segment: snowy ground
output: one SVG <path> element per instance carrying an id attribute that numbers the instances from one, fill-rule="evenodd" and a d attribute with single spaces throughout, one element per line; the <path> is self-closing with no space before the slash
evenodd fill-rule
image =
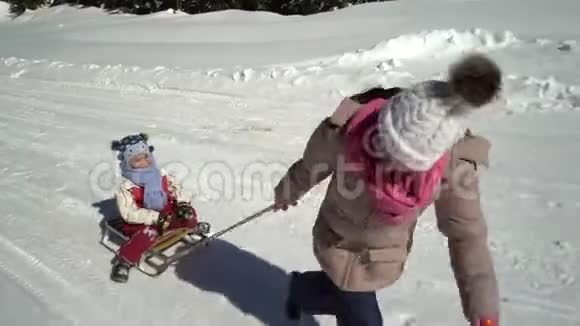
<path id="1" fill-rule="evenodd" d="M 284 169 L 297 158 L 314 126 L 333 109 L 342 96 L 376 84 L 406 86 L 413 81 L 442 76 L 445 66 L 464 51 L 478 49 L 497 59 L 506 73 L 506 108 L 492 108 L 474 117 L 472 129 L 493 141 L 492 167 L 483 180 L 484 206 L 490 228 L 490 239 L 502 293 L 502 320 L 504 325 L 580 325 L 580 242 L 578 238 L 580 199 L 580 175 L 577 170 L 580 112 L 580 29 L 578 1 L 454 0 L 438 1 L 410 0 L 359 6 L 309 17 L 285 17 L 264 13 L 223 12 L 195 16 L 161 13 L 145 17 L 105 14 L 96 9 L 54 8 L 28 13 L 14 20 L 6 18 L 7 5 L 0 1 L 0 181 L 0 325 L 286 325 L 282 313 L 288 270 L 318 268 L 310 249 L 310 229 L 324 188 L 315 188 L 298 207 L 284 214 L 267 216 L 232 233 L 153 280 L 134 272 L 129 283 L 121 286 L 108 281 L 111 255 L 98 244 L 100 220 L 110 212 L 110 196 L 114 188 L 114 158 L 108 147 L 109 141 L 134 132 L 147 131 L 156 146 L 159 160 L 196 192 L 196 209 L 218 230 L 271 203 L 271 184 L 258 184 L 251 172 L 260 170 L 267 179 Z M 379 292 L 386 325 L 464 326 L 457 293 L 448 262 L 444 239 L 437 231 L 431 210 L 422 217 L 406 274 L 394 287 Z M 330 318 L 307 319 L 304 325 L 334 325 Z"/>

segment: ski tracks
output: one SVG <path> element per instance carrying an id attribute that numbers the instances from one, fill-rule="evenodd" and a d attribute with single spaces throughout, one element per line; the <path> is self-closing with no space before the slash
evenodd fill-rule
<path id="1" fill-rule="evenodd" d="M 55 312 L 72 325 L 86 325 L 87 320 L 95 321 L 95 325 L 108 321 L 102 317 L 107 315 L 100 310 L 98 305 L 90 302 L 86 296 L 60 274 L 46 265 L 39 259 L 9 240 L 4 236 L 0 234 L 0 271 L 7 275 L 38 300 L 47 308 Z"/>
<path id="2" fill-rule="evenodd" d="M 68 214 L 55 214 L 50 211 L 44 211 L 39 207 L 49 207 L 52 197 L 42 198 L 19 191 L 12 185 L 8 185 L 8 196 L 3 199 L 12 204 L 10 209 L 14 210 L 13 218 L 7 219 L 0 235 L 0 256 L 5 263 L 3 269 L 10 275 L 16 275 L 21 284 L 48 306 L 52 306 L 74 324 L 85 325 L 90 321 L 97 325 L 109 321 L 105 302 L 98 303 L 98 293 L 104 290 L 110 292 L 110 284 L 106 281 L 107 274 L 99 275 L 98 272 L 104 269 L 94 267 L 86 257 L 92 257 L 91 252 L 97 250 L 89 246 L 81 232 L 71 232 L 75 229 L 79 230 L 78 224 L 86 224 L 86 220 L 71 219 Z M 26 207 L 28 216 L 22 216 L 19 212 Z M 36 205 L 29 205 L 32 201 Z"/>

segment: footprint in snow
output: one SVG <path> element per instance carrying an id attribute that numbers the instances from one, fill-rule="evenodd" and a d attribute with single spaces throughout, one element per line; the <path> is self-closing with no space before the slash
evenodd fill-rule
<path id="1" fill-rule="evenodd" d="M 567 241 L 557 240 L 553 242 L 553 244 L 557 249 L 562 251 L 564 252 L 568 252 L 572 250 L 573 250 L 573 246 Z"/>
<path id="2" fill-rule="evenodd" d="M 573 45 L 570 43 L 576 43 L 574 42 L 566 41 L 568 42 L 563 42 L 560 44 L 559 45 L 557 49 L 560 51 L 565 52 L 569 52 L 573 50 Z"/>
<path id="3" fill-rule="evenodd" d="M 572 49 L 571 45 L 567 44 L 563 44 L 558 47 L 558 51 L 559 50 L 563 52 L 570 52 Z"/>
<path id="4" fill-rule="evenodd" d="M 548 207 L 553 208 L 562 208 L 564 207 L 564 203 L 556 201 L 548 201 L 547 203 Z"/>
<path id="5" fill-rule="evenodd" d="M 526 278 L 530 287 L 539 293 L 550 294 L 569 287 L 576 283 L 576 279 L 574 273 L 576 262 L 570 257 L 559 257 L 552 259 L 536 259 L 527 266 L 525 278 Z"/>

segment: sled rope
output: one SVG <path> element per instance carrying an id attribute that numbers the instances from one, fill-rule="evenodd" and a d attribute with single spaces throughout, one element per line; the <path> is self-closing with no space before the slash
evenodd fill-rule
<path id="1" fill-rule="evenodd" d="M 206 242 L 220 237 L 226 233 L 230 232 L 230 231 L 251 221 L 272 210 L 275 207 L 272 205 L 266 208 L 265 208 L 260 211 L 253 214 L 253 215 L 249 216 L 229 227 L 212 235 L 205 239 L 204 239 Z"/>

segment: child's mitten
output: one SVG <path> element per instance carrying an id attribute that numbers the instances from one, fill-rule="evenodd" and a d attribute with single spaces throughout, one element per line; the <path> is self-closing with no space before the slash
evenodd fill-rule
<path id="1" fill-rule="evenodd" d="M 159 213 L 159 216 L 157 222 L 157 230 L 159 235 L 162 235 L 166 231 L 170 224 L 170 221 L 172 216 L 169 212 L 169 214 L 165 213 Z"/>
<path id="2" fill-rule="evenodd" d="M 186 202 L 178 202 L 176 206 L 176 217 L 179 219 L 184 219 L 188 220 L 193 218 L 196 217 L 196 212 L 194 208 L 192 207 L 190 203 Z"/>

